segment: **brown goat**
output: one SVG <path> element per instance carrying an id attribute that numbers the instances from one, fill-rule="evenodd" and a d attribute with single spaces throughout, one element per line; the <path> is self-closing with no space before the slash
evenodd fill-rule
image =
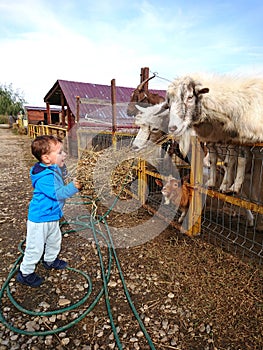
<path id="1" fill-rule="evenodd" d="M 181 180 L 179 180 L 175 179 L 172 175 L 169 175 L 167 181 L 163 187 L 161 191 L 164 197 L 164 203 L 168 205 L 170 203 L 174 205 L 181 210 L 181 215 L 178 220 L 178 223 L 182 223 L 187 213 L 189 207 L 192 194 L 192 190 L 189 184 L 185 178 L 181 184 Z M 156 182 L 160 187 L 161 183 L 160 180 L 156 180 Z"/>
<path id="2" fill-rule="evenodd" d="M 144 87 L 146 83 L 150 80 L 156 76 L 154 75 L 151 77 L 146 79 L 141 83 L 137 86 L 137 87 L 133 92 L 131 96 L 131 98 L 127 108 L 127 115 L 130 116 L 136 116 L 139 111 L 138 110 L 135 105 L 137 104 L 141 106 L 158 104 L 165 101 L 165 98 L 157 94 L 149 92 L 150 91 L 145 91 Z"/>

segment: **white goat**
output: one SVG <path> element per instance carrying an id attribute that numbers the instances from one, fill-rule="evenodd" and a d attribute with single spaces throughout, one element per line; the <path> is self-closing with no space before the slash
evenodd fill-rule
<path id="1" fill-rule="evenodd" d="M 158 144 L 163 142 L 166 138 L 168 130 L 168 122 L 169 114 L 167 110 L 156 114 L 156 110 L 160 111 L 162 103 L 160 104 L 147 107 L 142 107 L 136 104 L 137 114 L 135 117 L 135 125 L 139 126 L 139 130 L 132 144 L 132 149 L 137 152 L 144 152 L 143 156 L 146 157 L 147 163 L 154 167 L 158 169 L 162 164 L 165 169 L 169 170 L 172 166 L 171 157 L 169 157 L 167 153 L 162 158 L 162 148 Z"/>
<path id="2" fill-rule="evenodd" d="M 223 167 L 225 171 L 223 179 L 218 191 L 227 192 L 239 193 L 244 180 L 245 173 L 249 170 L 251 158 L 249 147 L 242 146 L 238 147 L 239 146 L 230 143 L 233 139 L 230 133 L 222 128 L 222 124 L 216 121 L 212 124 L 209 122 L 204 122 L 194 126 L 193 128 L 200 141 L 205 142 L 209 151 L 210 167 L 210 176 L 206 185 L 209 187 L 215 187 L 216 181 L 216 168 L 218 159 L 223 161 Z M 237 170 L 235 178 L 234 175 L 234 170 Z"/>
<path id="3" fill-rule="evenodd" d="M 166 108 L 166 103 L 160 103 L 160 104 L 147 107 L 136 106 L 138 113 L 135 117 L 135 124 L 140 127 L 139 131 L 132 144 L 132 149 L 136 151 L 141 151 L 147 148 L 148 158 L 150 162 L 155 168 L 162 164 L 162 172 L 166 173 L 175 170 L 172 156 L 175 155 L 178 159 L 182 160 L 184 164 L 189 162 L 187 155 L 190 143 L 190 138 L 187 132 L 177 140 L 167 141 L 169 117 L 169 112 Z M 179 171 L 181 177 L 184 173 L 184 170 L 180 168 Z M 161 146 L 156 146 L 161 143 Z"/>
<path id="4" fill-rule="evenodd" d="M 163 103 L 149 107 L 136 106 L 139 111 L 135 118 L 135 124 L 140 127 L 139 131 L 133 142 L 133 149 L 137 150 L 141 150 L 148 146 L 152 147 L 155 144 L 157 144 L 164 139 L 168 132 L 169 112 L 166 108 L 166 104 L 164 101 Z M 236 150 L 234 146 L 225 147 L 228 157 L 222 153 L 222 146 L 217 148 L 214 143 L 208 143 L 208 148 L 210 151 L 210 163 L 211 175 L 206 186 L 214 187 L 216 182 L 216 171 L 217 157 L 225 161 L 225 169 L 234 168 L 236 159 L 234 150 Z M 218 142 L 223 140 L 227 142 L 231 140 L 231 135 L 221 129 L 221 125 L 213 125 L 207 122 L 199 125 L 196 129 L 196 133 L 203 142 L 211 141 Z M 238 174 L 236 178 L 238 181 L 233 184 L 233 176 L 232 178 L 233 171 L 225 171 L 225 175 L 220 188 L 221 192 L 226 192 L 232 184 L 230 191 L 234 191 L 238 192 L 242 184 L 243 179 L 241 170 L 241 176 Z M 186 160 L 185 159 L 190 147 L 190 137 L 193 133 L 192 129 L 188 129 L 180 137 L 178 141 L 179 151 L 177 154 L 181 159 Z M 165 164 L 170 163 L 167 159 L 170 150 L 165 156 Z M 245 158 L 241 158 L 242 161 Z"/>
<path id="5" fill-rule="evenodd" d="M 133 143 L 133 147 L 137 150 L 145 149 L 148 146 L 153 147 L 158 141 L 163 140 L 168 128 L 169 112 L 165 107 L 165 103 L 145 108 L 138 106 L 140 112 L 135 119 L 135 123 L 141 127 Z M 202 140 L 207 140 L 208 136 L 215 141 L 219 141 L 223 139 L 230 141 L 232 137 L 227 132 L 223 132 L 219 124 L 215 129 L 215 126 L 210 123 L 203 123 L 198 125 L 197 132 Z M 180 139 L 180 149 L 184 150 L 188 149 L 190 141 L 189 132 L 192 129 L 188 129 L 186 133 L 184 133 Z M 218 155 L 222 157 L 221 148 L 225 146 L 217 144 L 216 153 L 211 153 L 211 155 L 215 155 L 213 162 L 215 167 L 214 180 L 216 183 L 216 164 Z M 251 211 L 245 210 L 248 220 L 249 226 L 253 226 L 254 219 Z M 231 146 L 227 146 L 227 150 L 227 152 L 230 152 Z M 186 206 L 183 212 L 184 216 L 186 212 Z M 163 193 L 165 198 L 166 198 L 165 193 Z M 184 219 L 182 218 L 180 222 Z"/>
<path id="6" fill-rule="evenodd" d="M 263 137 L 263 78 L 252 78 L 254 79 L 222 76 L 213 76 L 207 79 L 203 78 L 197 79 L 188 77 L 179 78 L 169 85 L 167 91 L 167 98 L 170 109 L 170 113 L 169 132 L 179 136 L 188 128 L 204 122 L 209 122 L 213 125 L 216 122 L 222 124 L 222 129 L 234 138 L 238 138 L 240 142 L 260 142 Z"/>
<path id="7" fill-rule="evenodd" d="M 210 152 L 210 177 L 207 183 L 207 186 L 214 187 L 216 183 L 216 167 L 218 157 L 224 161 L 225 175 L 219 190 L 225 192 L 229 191 L 238 193 L 243 182 L 244 172 L 243 165 L 245 168 L 244 157 L 238 157 L 238 170 L 235 182 L 233 184 L 233 171 L 228 171 L 229 169 L 233 170 L 236 164 L 236 147 L 232 145 L 225 146 L 224 152 L 222 152 L 222 144 L 216 146 L 215 142 L 222 142 L 223 139 L 226 142 L 231 141 L 232 137 L 229 133 L 222 130 L 221 124 L 217 123 L 212 124 L 208 122 L 200 124 L 193 129 L 189 128 L 179 137 L 178 144 L 181 155 L 177 153 L 177 156 L 185 158 L 190 148 L 190 137 L 197 134 L 201 142 L 208 142 L 207 146 Z M 165 102 L 160 104 L 145 108 L 143 107 L 137 106 L 139 112 L 135 118 L 135 124 L 140 127 L 139 131 L 133 142 L 133 149 L 137 150 L 141 150 L 148 146 L 152 146 L 163 140 L 165 136 L 167 136 L 169 120 L 169 110 L 168 110 Z M 166 153 L 165 158 L 169 157 Z"/>
<path id="8" fill-rule="evenodd" d="M 193 127 L 199 137 L 199 129 L 204 125 L 210 125 L 214 132 L 204 138 L 206 142 L 221 142 L 226 143 L 230 141 L 247 142 L 260 142 L 263 138 L 263 79 L 238 78 L 223 76 L 213 76 L 209 78 L 205 77 L 191 78 L 193 77 L 185 77 L 176 79 L 167 89 L 167 98 L 168 106 L 170 111 L 169 132 L 176 136 L 182 135 L 189 127 Z M 245 176 L 246 158 L 241 154 L 238 160 L 237 176 L 235 181 L 229 191 L 239 192 L 243 180 Z M 227 181 L 221 186 L 225 192 L 229 189 L 230 179 L 232 175 L 236 157 L 230 151 L 228 155 L 228 169 Z"/>
<path id="9" fill-rule="evenodd" d="M 168 135 L 169 111 L 165 102 L 159 104 L 148 107 L 142 107 L 138 105 L 135 107 L 140 111 L 135 117 L 135 125 L 139 126 L 140 128 L 137 135 L 134 140 L 132 146 L 133 150 L 140 150 L 148 146 L 151 142 L 157 144 L 165 140 Z M 177 138 L 179 149 L 183 158 L 185 158 L 188 152 L 190 143 L 190 132 L 182 134 L 182 137 Z"/>
<path id="10" fill-rule="evenodd" d="M 164 135 L 167 135 L 168 131 L 169 115 L 169 111 L 166 109 L 162 110 L 163 104 L 162 102 L 161 104 L 157 104 L 149 107 L 143 107 L 136 105 L 137 110 L 139 111 L 135 117 L 135 125 L 139 126 L 140 128 L 133 142 L 132 147 L 135 150 L 140 150 L 146 147 L 151 142 L 156 144 L 164 140 Z"/>

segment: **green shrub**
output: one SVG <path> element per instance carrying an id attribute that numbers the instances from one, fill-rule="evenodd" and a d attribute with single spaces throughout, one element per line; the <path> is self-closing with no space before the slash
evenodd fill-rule
<path id="1" fill-rule="evenodd" d="M 0 115 L 0 124 L 8 124 L 8 116 L 6 115 Z"/>

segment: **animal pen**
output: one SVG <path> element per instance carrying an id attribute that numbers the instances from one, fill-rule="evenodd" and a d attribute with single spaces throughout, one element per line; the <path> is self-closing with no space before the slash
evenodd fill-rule
<path id="1" fill-rule="evenodd" d="M 190 150 L 188 156 L 190 164 L 183 162 L 173 153 L 171 169 L 166 167 L 164 160 L 166 150 L 163 143 L 155 146 L 160 148 L 160 158 L 156 159 L 158 166 L 152 166 L 148 160 L 146 153 L 131 151 L 130 147 L 138 129 L 125 119 L 127 108 L 127 102 L 116 103 L 114 92 L 115 81 L 112 80 L 112 100 L 99 101 L 101 107 L 97 108 L 98 100 L 76 97 L 76 127 L 66 132 L 65 142 L 68 147 L 72 146 L 71 134 L 73 131 L 74 147 L 78 151 L 73 154 L 81 160 L 88 150 L 95 153 L 117 151 L 120 156 L 120 164 L 126 156 L 134 159 L 131 166 L 133 175 L 133 181 L 123 187 L 123 191 L 129 196 L 136 198 L 149 213 L 158 215 L 175 229 L 175 234 L 180 231 L 191 237 L 197 237 L 222 248 L 243 258 L 250 259 L 262 265 L 263 253 L 263 185 L 262 181 L 263 169 L 263 144 L 248 145 L 250 154 L 250 172 L 247 176 L 245 189 L 242 187 L 238 194 L 230 193 L 223 193 L 219 191 L 219 185 L 214 188 L 207 188 L 206 183 L 210 169 L 203 165 L 204 152 L 197 137 L 192 137 Z M 161 191 L 156 180 L 160 180 L 164 183 L 171 174 L 180 180 L 182 173 L 190 173 L 191 198 L 188 213 L 181 225 L 177 222 L 180 210 L 172 205 L 162 205 L 164 201 Z M 50 126 L 29 126 L 29 134 L 33 137 L 39 134 L 64 132 L 66 130 L 49 130 Z M 87 101 L 93 108 L 90 114 L 81 115 L 79 106 Z M 223 164 L 217 163 L 217 179 L 220 184 L 224 173 Z M 222 147 L 222 153 L 228 154 L 228 147 Z M 236 156 L 241 145 L 235 144 Z M 249 214 L 253 214 L 253 226 Z"/>
<path id="2" fill-rule="evenodd" d="M 173 169 L 167 169 L 163 164 L 163 158 L 158 160 L 158 169 L 150 166 L 142 152 L 138 156 L 135 151 L 133 154 L 136 160 L 132 165 L 137 185 L 131 190 L 130 184 L 124 187 L 123 191 L 139 200 L 141 204 L 149 213 L 158 215 L 164 220 L 173 216 L 173 220 L 168 219 L 174 228 L 192 237 L 197 237 L 224 249 L 243 258 L 252 260 L 262 265 L 263 251 L 263 212 L 262 193 L 263 185 L 262 181 L 263 167 L 263 144 L 250 145 L 251 161 L 251 172 L 245 189 L 242 188 L 238 194 L 219 192 L 218 188 L 207 188 L 205 184 L 210 169 L 203 165 L 204 152 L 197 137 L 192 137 L 190 150 L 188 156 L 190 160 L 190 165 L 183 162 L 174 155 L 172 156 L 173 164 Z M 127 154 L 135 134 L 126 130 L 125 132 L 100 132 L 86 128 L 79 128 L 77 132 L 79 159 L 85 154 L 85 150 L 93 148 L 95 152 L 105 150 L 109 147 L 113 147 L 121 156 L 123 152 Z M 171 204 L 166 206 L 162 206 L 162 210 L 158 210 L 163 200 L 161 189 L 156 183 L 157 178 L 164 183 L 167 179 L 169 174 L 175 172 L 179 181 L 182 170 L 190 172 L 190 185 L 192 192 L 188 213 L 182 225 L 177 224 L 180 210 Z M 222 164 L 218 162 L 217 169 L 218 180 L 223 177 L 223 169 Z M 248 215 L 249 210 L 253 215 L 254 222 L 252 226 Z M 94 147 L 94 135 L 96 139 L 96 146 Z M 223 151 L 228 152 L 226 146 Z M 236 149 L 242 146 L 237 144 Z M 115 141 L 110 141 L 113 136 Z"/>
<path id="3" fill-rule="evenodd" d="M 172 159 L 176 169 L 190 169 L 190 185 L 193 190 L 188 214 L 182 225 L 178 225 L 179 210 L 171 204 L 166 206 L 163 213 L 159 209 L 158 214 L 165 220 L 174 213 L 174 219 L 170 223 L 174 228 L 192 237 L 196 236 L 224 249 L 231 253 L 236 254 L 244 258 L 248 258 L 262 265 L 263 253 L 263 205 L 262 201 L 263 181 L 263 144 L 251 145 L 250 150 L 252 157 L 250 178 L 246 190 L 246 196 L 241 190 L 239 194 L 223 193 L 219 192 L 218 188 L 210 189 L 204 186 L 210 169 L 203 166 L 204 154 L 197 137 L 192 137 L 190 156 L 191 164 L 182 164 L 175 155 Z M 130 186 L 125 186 L 123 190 L 135 197 L 148 212 L 154 214 L 163 200 L 160 187 L 156 186 L 156 178 L 165 182 L 170 173 L 173 173 L 174 169 L 164 169 L 160 158 L 158 170 L 150 168 L 141 153 L 140 160 L 133 164 L 133 170 L 137 175 L 137 189 L 130 190 Z M 78 158 L 81 159 L 86 150 L 102 151 L 112 147 L 122 154 L 127 151 L 137 133 L 137 129 L 119 128 L 116 132 L 109 129 L 78 127 L 77 132 L 77 140 Z M 38 135 L 60 132 L 59 128 L 49 130 L 49 126 L 42 125 L 34 126 L 29 126 L 29 136 L 34 137 Z M 219 163 L 217 169 L 218 180 L 223 177 L 223 165 Z M 254 215 L 254 223 L 252 227 L 246 214 L 249 209 Z M 256 187 L 257 196 L 253 193 Z M 241 146 L 236 144 L 237 149 Z M 133 156 L 137 157 L 135 151 Z M 68 144 L 66 135 L 65 140 Z"/>

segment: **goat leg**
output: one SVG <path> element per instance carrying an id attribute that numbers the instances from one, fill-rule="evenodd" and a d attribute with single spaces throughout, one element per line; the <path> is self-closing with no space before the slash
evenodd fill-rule
<path id="1" fill-rule="evenodd" d="M 212 143 L 208 143 L 207 146 L 209 154 L 210 164 L 210 169 L 209 178 L 206 184 L 207 187 L 211 187 L 211 188 L 215 187 L 216 183 L 216 178 L 217 174 L 216 169 L 218 156 L 217 153 L 215 146 L 216 145 Z"/>
<path id="2" fill-rule="evenodd" d="M 178 222 L 180 225 L 183 221 L 187 213 L 187 209 L 183 208 L 181 208 L 181 212 L 182 211 L 181 215 L 178 220 Z"/>
<path id="3" fill-rule="evenodd" d="M 236 161 L 236 152 L 233 146 L 229 146 L 228 151 L 227 149 L 227 154 L 225 158 L 223 168 L 224 166 L 224 175 L 223 180 L 220 186 L 219 191 L 223 193 L 231 193 L 230 188 L 233 183 L 234 179 L 234 173 Z"/>
<path id="4" fill-rule="evenodd" d="M 244 181 L 245 175 L 246 162 L 246 158 L 242 157 L 238 157 L 237 171 L 235 180 L 233 184 L 230 188 L 229 191 L 235 193 L 239 193 L 242 185 Z"/>

